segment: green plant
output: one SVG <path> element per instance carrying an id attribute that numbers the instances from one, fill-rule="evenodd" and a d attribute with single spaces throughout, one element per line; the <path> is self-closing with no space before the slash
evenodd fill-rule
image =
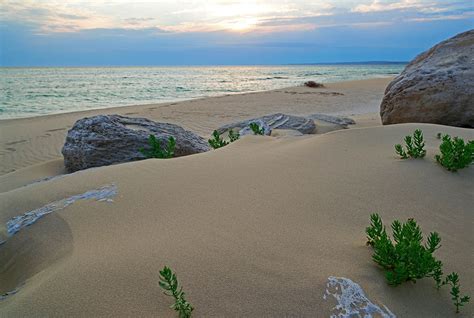
<path id="1" fill-rule="evenodd" d="M 435 280 L 437 289 L 447 284 L 451 285 L 451 291 L 452 299 L 456 308 L 456 312 L 459 312 L 459 307 L 462 306 L 470 300 L 469 296 L 460 297 L 460 287 L 458 274 L 453 272 L 443 280 L 442 262 L 434 257 L 433 254 L 440 246 L 441 239 L 437 232 L 431 232 L 425 244 L 423 244 L 423 236 L 420 228 L 414 219 L 410 219 L 405 223 L 395 220 L 391 225 L 394 243 L 387 233 L 379 214 L 372 214 L 370 217 L 370 225 L 366 228 L 367 244 L 374 248 L 373 260 L 384 269 L 386 278 L 389 284 L 395 286 L 407 281 L 414 281 L 427 277 L 431 277 Z"/>
<path id="2" fill-rule="evenodd" d="M 443 262 L 439 261 L 440 262 L 439 266 L 436 267 L 433 273 L 433 279 L 435 279 L 437 291 L 438 290 L 446 283 L 443 281 L 443 276 L 442 263 Z"/>
<path id="3" fill-rule="evenodd" d="M 389 237 L 378 214 L 371 214 L 371 224 L 366 230 L 368 243 L 373 246 L 374 250 L 373 260 L 385 270 L 385 275 L 389 284 L 394 285 L 398 285 L 405 281 L 414 281 L 426 277 L 433 277 L 440 270 L 438 270 L 442 264 L 433 257 L 433 252 L 439 248 L 440 238 L 436 232 L 430 233 L 426 245 L 422 244 L 423 239 L 421 231 L 415 220 L 411 219 L 403 224 L 397 220 L 392 223 L 394 244 Z"/>
<path id="4" fill-rule="evenodd" d="M 232 142 L 237 141 L 240 137 L 240 136 L 239 132 L 233 133 L 235 132 L 231 129 L 228 134 L 229 138 L 229 141 L 224 140 L 216 130 L 214 130 L 213 134 L 211 139 L 208 140 L 209 144 L 215 149 L 217 149 L 225 146 Z"/>
<path id="5" fill-rule="evenodd" d="M 190 303 L 185 300 L 185 294 L 182 290 L 183 287 L 179 288 L 176 274 L 168 267 L 166 265 L 160 272 L 160 279 L 159 284 L 161 288 L 165 290 L 164 294 L 168 296 L 172 296 L 176 302 L 169 308 L 171 308 L 178 312 L 179 318 L 187 318 L 191 317 L 191 314 L 194 309 Z"/>
<path id="6" fill-rule="evenodd" d="M 438 163 L 439 163 L 449 171 L 456 171 L 463 168 L 467 167 L 474 162 L 474 140 L 469 141 L 466 143 L 462 138 L 456 137 L 453 138 L 449 135 L 444 135 L 442 138 L 442 142 L 439 147 L 441 154 L 437 154 L 435 157 Z"/>
<path id="7" fill-rule="evenodd" d="M 441 139 L 442 137 L 442 135 L 439 131 L 436 135 L 437 140 L 438 139 Z"/>
<path id="8" fill-rule="evenodd" d="M 253 131 L 254 135 L 264 135 L 264 129 L 263 127 L 261 128 L 258 123 L 254 122 L 253 122 L 249 124 L 250 129 Z"/>
<path id="9" fill-rule="evenodd" d="M 164 159 L 173 157 L 176 144 L 176 142 L 173 136 L 170 136 L 167 143 L 164 148 L 161 147 L 160 142 L 154 135 L 150 135 L 148 141 L 151 149 L 149 150 L 142 148 L 138 149 L 145 157 L 150 158 L 159 158 Z"/>
<path id="10" fill-rule="evenodd" d="M 235 132 L 231 129 L 228 134 L 230 141 L 231 142 L 233 142 L 239 139 L 240 137 L 240 136 L 239 132 L 233 133 Z"/>
<path id="11" fill-rule="evenodd" d="M 459 308 L 463 306 L 470 301 L 470 297 L 466 295 L 461 297 L 460 294 L 460 289 L 459 276 L 455 271 L 447 276 L 445 282 L 443 283 L 451 285 L 451 289 L 450 293 L 452 297 L 453 302 L 456 307 L 456 313 L 459 313 Z"/>
<path id="12" fill-rule="evenodd" d="M 220 137 L 220 134 L 216 131 L 218 130 L 214 130 L 213 135 L 212 133 L 212 138 L 208 140 L 209 144 L 215 149 L 217 149 L 227 145 L 230 143 L 224 140 L 224 139 Z"/>
<path id="13" fill-rule="evenodd" d="M 393 147 L 395 147 L 395 150 L 398 155 L 403 159 L 407 159 L 408 157 L 408 156 L 404 150 L 403 149 L 403 148 L 401 144 L 397 144 Z"/>
<path id="14" fill-rule="evenodd" d="M 370 226 L 366 228 L 367 240 L 368 238 L 367 245 L 374 247 L 375 243 L 380 241 L 382 237 L 382 235 L 386 235 L 385 230 L 385 228 L 379 215 L 375 213 L 370 216 L 370 220 L 371 220 Z"/>
<path id="15" fill-rule="evenodd" d="M 408 157 L 415 158 L 422 158 L 426 155 L 426 151 L 424 148 L 425 145 L 422 131 L 420 129 L 416 129 L 412 137 L 409 135 L 404 138 L 406 150 L 406 152 L 403 148 L 401 144 L 396 144 L 395 149 L 396 153 L 403 159 L 407 159 Z"/>

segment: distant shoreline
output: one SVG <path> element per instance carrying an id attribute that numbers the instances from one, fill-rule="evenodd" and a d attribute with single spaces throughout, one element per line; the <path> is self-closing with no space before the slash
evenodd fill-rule
<path id="1" fill-rule="evenodd" d="M 307 65 L 261 66 L 165 67 L 55 67 L 29 68 L 1 68 L 2 86 L 0 90 L 0 119 L 23 118 L 76 111 L 107 108 L 111 107 L 171 102 L 200 98 L 271 90 L 302 85 L 305 81 L 315 81 L 323 83 L 329 83 L 364 79 L 389 77 L 397 75 L 403 70 L 403 66 L 398 64 L 343 64 L 339 65 Z"/>
<path id="2" fill-rule="evenodd" d="M 22 117 L 4 118 L 0 118 L 0 125 L 3 123 L 10 123 L 16 121 L 43 119 L 50 117 L 62 116 L 66 116 L 70 115 L 74 116 L 83 114 L 85 116 L 89 114 L 110 113 L 124 113 L 127 109 L 131 109 L 139 107 L 143 107 L 161 105 L 174 105 L 186 103 L 190 103 L 216 99 L 230 97 L 235 97 L 255 94 L 270 93 L 277 91 L 294 89 L 299 87 L 304 88 L 302 84 L 301 86 L 290 86 L 281 88 L 265 90 L 253 91 L 234 93 L 230 93 L 213 96 L 200 96 L 192 98 L 188 98 L 171 100 L 166 100 L 157 102 L 132 104 L 108 107 L 102 107 L 53 113 L 47 114 L 42 114 Z M 378 77 L 354 80 L 330 82 L 323 84 L 327 85 L 340 84 L 358 85 L 359 82 L 362 86 L 365 81 L 387 81 L 393 79 L 394 76 L 385 76 L 383 77 Z M 367 114 L 372 112 L 365 112 L 362 114 Z"/>

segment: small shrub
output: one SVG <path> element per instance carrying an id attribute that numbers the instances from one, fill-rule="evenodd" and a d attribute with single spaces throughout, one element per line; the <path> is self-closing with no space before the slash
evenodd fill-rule
<path id="1" fill-rule="evenodd" d="M 174 157 L 174 153 L 176 142 L 173 136 L 170 136 L 167 143 L 164 148 L 162 148 L 158 139 L 154 135 L 150 135 L 148 141 L 151 148 L 152 149 L 148 150 L 143 148 L 138 149 L 145 157 L 150 158 L 158 158 L 165 159 Z"/>
<path id="2" fill-rule="evenodd" d="M 403 159 L 407 159 L 408 157 L 407 153 L 404 150 L 401 144 L 397 144 L 393 147 L 395 147 L 395 150 L 398 155 Z"/>
<path id="3" fill-rule="evenodd" d="M 211 139 L 208 140 L 209 144 L 215 149 L 217 149 L 227 145 L 230 142 L 225 141 L 215 129 L 214 131 Z"/>
<path id="4" fill-rule="evenodd" d="M 469 141 L 466 143 L 462 138 L 456 137 L 452 138 L 448 135 L 444 135 L 442 138 L 442 142 L 439 147 L 441 154 L 436 155 L 435 157 L 438 163 L 440 164 L 448 170 L 453 172 L 466 167 L 473 163 L 474 159 L 474 140 Z"/>
<path id="5" fill-rule="evenodd" d="M 314 81 L 308 81 L 303 84 L 306 86 L 312 88 L 320 88 L 324 87 L 324 85 L 320 83 L 318 83 Z"/>
<path id="6" fill-rule="evenodd" d="M 397 220 L 392 223 L 393 236 L 395 245 L 386 232 L 379 214 L 373 214 L 371 217 L 371 224 L 366 230 L 368 240 L 368 244 L 372 245 L 374 249 L 373 260 L 385 270 L 385 275 L 389 284 L 394 285 L 398 285 L 406 281 L 414 281 L 426 277 L 433 277 L 437 271 L 441 268 L 442 263 L 434 258 L 433 252 L 440 247 L 440 237 L 436 232 L 430 233 L 426 245 L 422 244 L 423 239 L 421 231 L 415 220 L 411 219 L 403 224 Z"/>
<path id="7" fill-rule="evenodd" d="M 373 260 L 384 269 L 386 278 L 389 284 L 395 286 L 407 281 L 414 281 L 427 277 L 431 277 L 435 280 L 437 289 L 447 284 L 451 285 L 451 293 L 453 302 L 456 307 L 456 312 L 459 312 L 459 308 L 470 300 L 469 296 L 460 297 L 460 287 L 458 274 L 453 272 L 443 280 L 442 262 L 434 257 L 433 254 L 440 246 L 441 238 L 436 232 L 432 232 L 428 237 L 427 242 L 423 245 L 423 236 L 420 228 L 414 219 L 410 219 L 404 224 L 397 220 L 392 223 L 393 238 L 394 243 L 388 235 L 380 217 L 377 213 L 370 216 L 371 224 L 366 228 L 367 244 L 374 248 Z"/>
<path id="8" fill-rule="evenodd" d="M 436 135 L 437 140 L 438 139 L 441 139 L 442 138 L 442 134 L 438 132 Z"/>
<path id="9" fill-rule="evenodd" d="M 224 140 L 216 130 L 213 133 L 212 138 L 208 140 L 209 144 L 215 149 L 217 149 L 227 145 L 232 142 L 237 141 L 240 137 L 240 136 L 239 132 L 235 132 L 231 129 L 228 134 L 229 138 L 229 141 Z"/>
<path id="10" fill-rule="evenodd" d="M 249 124 L 250 129 L 253 131 L 254 135 L 264 135 L 264 129 L 263 127 L 261 128 L 258 123 L 254 122 Z"/>
<path id="11" fill-rule="evenodd" d="M 231 142 L 233 142 L 239 139 L 240 137 L 240 136 L 239 132 L 233 133 L 235 132 L 231 129 L 228 134 L 230 141 Z"/>
<path id="12" fill-rule="evenodd" d="M 466 295 L 461 297 L 460 294 L 460 290 L 459 275 L 455 272 L 453 272 L 446 277 L 445 284 L 447 284 L 451 285 L 451 289 L 450 293 L 452 297 L 453 302 L 456 308 L 456 313 L 459 313 L 459 308 L 463 306 L 470 301 L 470 297 Z"/>
<path id="13" fill-rule="evenodd" d="M 403 159 L 407 159 L 408 157 L 415 158 L 422 158 L 426 155 L 426 151 L 424 148 L 425 144 L 424 143 L 423 134 L 421 130 L 417 129 L 412 136 L 409 135 L 404 138 L 406 150 L 406 152 L 403 148 L 401 144 L 396 144 L 395 149 L 396 153 Z"/>
<path id="14" fill-rule="evenodd" d="M 185 300 L 185 294 L 182 290 L 183 287 L 179 288 L 176 274 L 168 267 L 166 265 L 160 272 L 160 277 L 159 286 L 166 291 L 163 293 L 168 296 L 172 296 L 176 302 L 169 308 L 171 308 L 178 312 L 179 318 L 187 318 L 191 317 L 191 314 L 194 309 L 190 303 Z"/>

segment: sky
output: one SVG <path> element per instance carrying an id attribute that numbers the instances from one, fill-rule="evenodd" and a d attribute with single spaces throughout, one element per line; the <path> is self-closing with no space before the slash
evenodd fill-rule
<path id="1" fill-rule="evenodd" d="M 24 0 L 18 1 L 0 0 L 0 66 L 106 66 L 179 65 L 245 65 L 268 64 L 323 63 L 375 61 L 408 61 L 433 45 L 458 33 L 474 28 L 474 0 L 439 0 L 319 0 L 311 1 L 263 0 L 245 1 L 223 0 L 158 0 L 136 1 L 114 0 Z"/>

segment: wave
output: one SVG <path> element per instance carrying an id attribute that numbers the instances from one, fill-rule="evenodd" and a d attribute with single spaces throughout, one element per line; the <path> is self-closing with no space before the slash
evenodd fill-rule
<path id="1" fill-rule="evenodd" d="M 398 75 L 403 69 L 404 65 L 359 65 L 355 66 L 335 65 L 321 65 L 287 66 L 217 67 L 206 67 L 194 68 L 180 67 L 106 68 L 61 68 L 60 73 L 54 68 L 29 68 L 0 70 L 2 77 L 0 100 L 1 109 L 0 118 L 13 118 L 55 113 L 76 111 L 94 108 L 106 108 L 137 103 L 142 104 L 173 101 L 206 96 L 213 96 L 231 93 L 278 89 L 291 86 L 298 86 L 309 78 L 323 82 L 330 82 Z"/>

